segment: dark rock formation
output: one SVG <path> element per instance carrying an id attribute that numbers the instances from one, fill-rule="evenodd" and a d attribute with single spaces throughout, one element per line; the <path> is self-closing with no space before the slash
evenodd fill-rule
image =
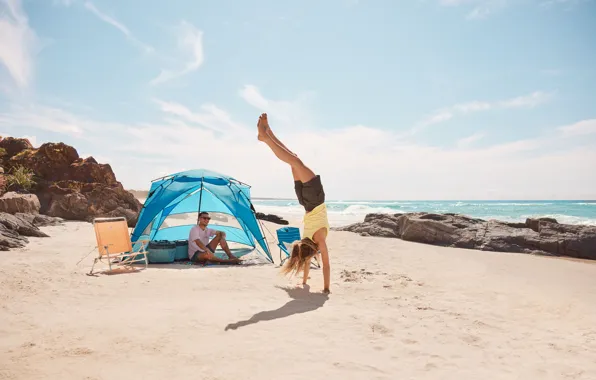
<path id="1" fill-rule="evenodd" d="M 4 149 L 4 154 L 3 158 L 8 158 L 12 157 L 21 152 L 28 149 L 33 149 L 33 147 L 29 140 L 20 138 L 7 137 L 5 138 L 0 138 L 0 149 Z"/>
<path id="2" fill-rule="evenodd" d="M 13 192 L 9 192 L 0 197 L 0 212 L 5 212 L 10 214 L 21 213 L 27 213 L 38 214 L 40 209 L 40 204 L 39 200 L 36 195 L 32 194 L 20 194 Z"/>
<path id="3" fill-rule="evenodd" d="M 374 236 L 400 238 L 404 240 L 435 245 L 483 250 L 490 251 L 543 254 L 596 260 L 596 227 L 590 226 L 560 224 L 553 218 L 527 219 L 525 223 L 510 223 L 493 220 L 486 221 L 455 214 L 407 213 L 409 214 L 367 214 L 363 222 L 332 229 L 339 231 L 348 231 L 358 233 L 364 236 Z"/>
<path id="4" fill-rule="evenodd" d="M 270 214 L 266 214 L 258 212 L 256 214 L 256 218 L 262 220 L 268 221 L 274 223 L 282 225 L 287 225 L 290 223 L 277 215 Z"/>
<path id="5" fill-rule="evenodd" d="M 89 221 L 96 217 L 122 216 L 126 218 L 130 227 L 135 225 L 142 206 L 135 197 L 124 189 L 121 183 L 117 181 L 110 165 L 106 164 L 100 164 L 92 157 L 81 159 L 74 147 L 61 143 L 45 143 L 35 150 L 27 140 L 10 138 L 0 139 L 0 147 L 5 151 L 1 161 L 7 173 L 14 168 L 23 167 L 33 172 L 35 183 L 30 192 L 36 194 L 40 202 L 40 213 L 71 220 L 80 220 Z"/>
<path id="6" fill-rule="evenodd" d="M 31 217 L 22 218 L 20 214 L 16 215 L 0 212 L 0 250 L 5 251 L 11 248 L 20 248 L 25 246 L 29 242 L 25 236 L 36 237 L 48 237 L 48 235 L 43 232 L 28 219 Z M 35 222 L 37 215 L 33 215 L 33 222 Z M 43 223 L 43 218 L 38 221 Z M 29 216 L 33 214 L 25 214 Z"/>
<path id="7" fill-rule="evenodd" d="M 37 227 L 56 226 L 64 223 L 64 220 L 62 218 L 52 217 L 40 214 L 34 214 L 16 213 L 15 216 L 30 223 L 31 224 Z"/>

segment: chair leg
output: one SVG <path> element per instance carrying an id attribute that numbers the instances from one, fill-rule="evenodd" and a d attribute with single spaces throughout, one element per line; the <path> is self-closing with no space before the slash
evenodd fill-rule
<path id="1" fill-rule="evenodd" d="M 98 258 L 95 258 L 91 269 L 89 273 L 90 276 L 91 274 L 92 276 L 93 272 L 94 267 L 98 260 Z"/>

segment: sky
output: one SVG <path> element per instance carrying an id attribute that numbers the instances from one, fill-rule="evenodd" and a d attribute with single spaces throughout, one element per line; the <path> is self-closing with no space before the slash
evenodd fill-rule
<path id="1" fill-rule="evenodd" d="M 322 178 L 328 200 L 530 199 L 596 199 L 596 0 L 255 0 L 251 1 L 161 0 L 0 0 L 0 136 L 28 137 L 36 148 L 46 142 L 63 142 L 75 147 L 81 157 L 93 156 L 98 162 L 110 164 L 120 182 L 128 189 L 149 189 L 151 180 L 174 172 L 203 168 L 229 175 L 251 185 L 253 197 L 295 197 L 291 170 L 257 139 L 256 124 L 259 114 L 267 111 L 273 132 Z"/>

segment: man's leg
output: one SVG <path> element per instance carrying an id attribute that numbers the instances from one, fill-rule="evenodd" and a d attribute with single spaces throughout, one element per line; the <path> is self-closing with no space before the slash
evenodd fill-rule
<path id="1" fill-rule="evenodd" d="M 239 261 L 239 259 L 222 259 L 216 256 L 211 252 L 201 252 L 197 251 L 191 260 L 192 262 L 203 263 L 211 262 L 223 264 L 237 264 Z"/>
<path id="2" fill-rule="evenodd" d="M 278 140 L 269 127 L 266 114 L 262 114 L 259 118 L 258 127 L 258 136 L 259 140 L 265 142 L 277 157 L 282 161 L 288 164 L 292 167 L 292 172 L 295 180 L 298 180 L 304 183 L 309 181 L 316 176 L 314 172 L 303 163 L 298 156 L 290 151 Z"/>
<path id="3" fill-rule="evenodd" d="M 231 252 L 227 243 L 224 236 L 222 234 L 218 234 L 211 240 L 207 246 L 209 248 L 210 248 L 214 253 L 217 248 L 218 245 L 221 246 L 224 251 L 229 258 L 233 260 L 238 260 Z"/>

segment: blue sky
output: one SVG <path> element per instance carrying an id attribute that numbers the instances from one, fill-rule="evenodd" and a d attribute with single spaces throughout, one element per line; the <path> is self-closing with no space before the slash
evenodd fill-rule
<path id="1" fill-rule="evenodd" d="M 254 196 L 293 197 L 291 171 L 256 139 L 255 123 L 260 112 L 267 111 L 277 135 L 322 177 L 329 199 L 596 199 L 596 35 L 596 0 L 440 0 L 214 1 L 182 0 L 169 2 L 153 0 L 0 0 L 0 134 L 30 138 L 34 144 L 62 141 L 74 146 L 82 156 L 92 155 L 101 163 L 109 163 L 126 188 L 148 188 L 151 180 L 167 173 L 199 167 L 226 173 L 252 185 Z"/>

